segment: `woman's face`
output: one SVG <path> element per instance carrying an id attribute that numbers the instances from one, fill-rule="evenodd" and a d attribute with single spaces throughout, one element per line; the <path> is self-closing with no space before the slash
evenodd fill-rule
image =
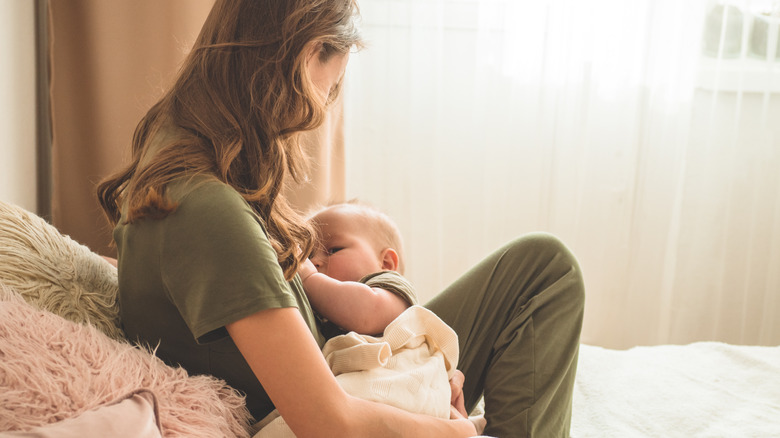
<path id="1" fill-rule="evenodd" d="M 309 75 L 316 89 L 318 97 L 323 104 L 327 101 L 332 89 L 341 79 L 344 73 L 349 57 L 349 53 L 332 55 L 326 62 L 321 62 L 319 55 L 316 51 L 309 57 L 308 66 Z"/>

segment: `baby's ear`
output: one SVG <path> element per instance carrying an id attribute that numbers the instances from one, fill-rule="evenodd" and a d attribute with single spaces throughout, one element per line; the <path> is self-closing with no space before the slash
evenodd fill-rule
<path id="1" fill-rule="evenodd" d="M 382 269 L 384 270 L 397 271 L 399 264 L 399 256 L 396 250 L 392 248 L 386 248 L 380 253 L 380 257 L 382 264 Z"/>

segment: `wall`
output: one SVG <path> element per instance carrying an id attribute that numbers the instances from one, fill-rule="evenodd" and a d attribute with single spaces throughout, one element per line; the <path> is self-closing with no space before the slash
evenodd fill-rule
<path id="1" fill-rule="evenodd" d="M 36 211 L 36 184 L 35 63 L 34 2 L 29 0 L 5 0 L 0 3 L 0 200 L 16 204 L 31 211 Z"/>

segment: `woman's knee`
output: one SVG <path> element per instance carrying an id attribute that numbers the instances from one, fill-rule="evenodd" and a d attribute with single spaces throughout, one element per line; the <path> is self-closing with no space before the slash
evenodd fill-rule
<path id="1" fill-rule="evenodd" d="M 565 277 L 570 284 L 568 288 L 568 299 L 580 301 L 584 306 L 584 283 L 580 266 L 575 256 L 562 240 L 553 234 L 544 232 L 534 232 L 519 237 L 509 242 L 504 248 L 504 258 L 516 265 L 533 266 L 537 269 L 544 271 L 557 278 L 553 281 L 559 281 Z"/>
<path id="2" fill-rule="evenodd" d="M 506 255 L 510 257 L 526 257 L 531 256 L 543 260 L 555 259 L 574 266 L 579 267 L 576 258 L 567 246 L 556 235 L 545 232 L 533 232 L 518 237 L 508 243 L 505 247 Z"/>

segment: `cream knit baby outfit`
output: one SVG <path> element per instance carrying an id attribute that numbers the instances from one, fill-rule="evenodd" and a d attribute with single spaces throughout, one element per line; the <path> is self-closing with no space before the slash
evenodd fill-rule
<path id="1" fill-rule="evenodd" d="M 430 415 L 445 419 L 449 418 L 451 396 L 449 382 L 458 363 L 458 339 L 456 333 L 432 312 L 418 305 L 409 308 L 388 325 L 382 337 L 373 337 L 352 332 L 332 338 L 324 346 L 323 353 L 337 380 L 347 393 L 357 397 L 390 405 L 412 412 Z M 261 424 L 265 425 L 254 438 L 278 438 L 295 436 L 275 410 Z"/>

